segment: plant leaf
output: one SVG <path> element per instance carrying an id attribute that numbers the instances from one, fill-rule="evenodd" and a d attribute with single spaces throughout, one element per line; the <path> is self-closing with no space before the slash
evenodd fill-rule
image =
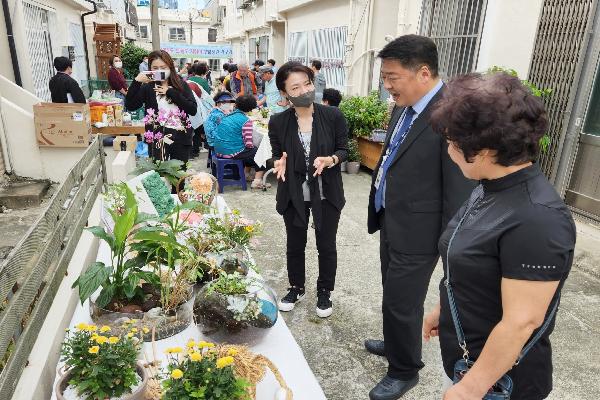
<path id="1" fill-rule="evenodd" d="M 111 274 L 112 268 L 105 266 L 105 264 L 101 262 L 95 262 L 81 275 L 73 285 L 73 289 L 76 285 L 79 289 L 79 294 L 82 305 L 85 300 L 89 298 L 103 283 L 105 283 Z"/>
<path id="2" fill-rule="evenodd" d="M 139 273 L 131 272 L 127 275 L 126 281 L 124 287 L 124 292 L 128 299 L 130 299 L 134 297 L 136 293 L 136 289 L 139 283 L 140 279 L 140 278 L 138 274 Z"/>
<path id="3" fill-rule="evenodd" d="M 105 231 L 104 227 L 99 226 L 95 226 L 91 227 L 85 228 L 95 236 L 107 242 L 112 250 L 114 251 L 114 236 L 110 235 Z"/>
<path id="4" fill-rule="evenodd" d="M 98 297 L 96 300 L 96 303 L 98 307 L 103 308 L 107 305 L 114 296 L 116 289 L 114 285 L 110 284 L 105 287 L 104 286 Z"/>

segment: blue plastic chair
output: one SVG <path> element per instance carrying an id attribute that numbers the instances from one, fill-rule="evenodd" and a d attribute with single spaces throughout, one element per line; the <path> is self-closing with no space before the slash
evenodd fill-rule
<path id="1" fill-rule="evenodd" d="M 229 159 L 225 158 L 220 158 L 213 154 L 212 160 L 216 165 L 216 172 L 218 183 L 218 192 L 223 193 L 224 186 L 241 186 L 243 191 L 247 191 L 247 186 L 244 168 L 244 164 L 242 160 Z M 231 174 L 227 175 L 228 171 L 226 170 L 236 166 L 238 171 L 238 178 L 236 179 L 231 176 Z"/>

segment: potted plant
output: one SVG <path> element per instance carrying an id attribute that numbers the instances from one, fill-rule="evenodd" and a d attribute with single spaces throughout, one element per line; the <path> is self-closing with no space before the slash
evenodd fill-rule
<path id="1" fill-rule="evenodd" d="M 388 105 L 379 99 L 377 92 L 373 92 L 368 96 L 363 97 L 357 96 L 345 98 L 340 105 L 340 110 L 344 113 L 349 125 L 351 135 L 357 139 L 359 149 L 361 156 L 361 163 L 369 168 L 374 169 L 382 151 L 383 144 L 372 140 L 371 137 L 373 130 L 380 129 L 385 129 L 389 118 Z"/>
<path id="2" fill-rule="evenodd" d="M 191 323 L 193 301 L 190 281 L 194 281 L 199 271 L 191 268 L 176 271 L 174 267 L 188 249 L 185 245 L 180 245 L 176 237 L 188 227 L 179 217 L 180 209 L 198 206 L 192 202 L 176 208 L 174 212 L 159 220 L 138 212 L 135 196 L 126 184 L 121 184 L 125 194 L 124 207 L 116 209 L 107 209 L 114 222 L 113 232 L 106 232 L 103 227 L 91 227 L 90 231 L 108 244 L 111 252 L 111 265 L 106 265 L 102 262 L 94 262 L 72 285 L 78 288 L 81 302 L 89 299 L 91 317 L 97 324 L 109 326 L 118 333 L 123 329 L 123 323 L 131 320 L 135 320 L 152 327 L 156 328 L 156 336 L 160 339 L 181 331 Z M 150 340 L 150 333 L 146 332 L 145 340 Z M 153 226 L 144 223 L 153 221 Z"/>
<path id="3" fill-rule="evenodd" d="M 145 301 L 142 305 L 144 313 L 141 323 L 155 329 L 155 339 L 159 340 L 177 334 L 186 328 L 192 320 L 193 296 L 192 284 L 204 274 L 202 259 L 184 244 L 183 237 L 190 228 L 186 223 L 185 218 L 181 219 L 181 211 L 193 209 L 199 205 L 195 202 L 189 202 L 178 207 L 170 214 L 161 219 L 158 224 L 141 227 L 135 234 L 131 249 L 136 255 L 159 279 L 159 285 L 148 285 L 142 284 L 142 289 L 145 294 Z M 146 334 L 145 339 L 150 341 L 150 335 Z"/>
<path id="4" fill-rule="evenodd" d="M 199 291 L 194 304 L 194 314 L 196 324 L 200 325 L 204 334 L 212 337 L 216 340 L 222 339 L 232 342 L 236 340 L 245 342 L 275 325 L 278 315 L 275 294 L 265 283 L 257 279 L 242 275 L 236 272 L 232 274 L 223 273 L 215 280 L 210 282 Z M 240 334 L 236 339 L 235 334 Z"/>
<path id="5" fill-rule="evenodd" d="M 142 158 L 137 161 L 137 167 L 129 174 L 132 176 L 137 176 L 150 171 L 155 171 L 169 184 L 176 186 L 179 180 L 187 174 L 184 170 L 184 162 L 180 160 L 175 160 L 175 159 L 163 161 L 159 159 L 153 160 L 149 158 Z"/>
<path id="6" fill-rule="evenodd" d="M 160 281 L 159 276 L 151 271 L 142 270 L 143 261 L 138 258 L 127 258 L 129 250 L 129 243 L 140 224 L 152 218 L 148 215 L 138 212 L 137 202 L 131 190 L 124 183 L 119 185 L 121 189 L 117 193 L 124 193 L 125 197 L 121 206 L 107 209 L 114 223 L 113 232 L 106 232 L 104 227 L 98 226 L 86 228 L 93 234 L 107 243 L 110 249 L 111 265 L 106 265 L 102 262 L 95 262 L 87 268 L 73 284 L 73 288 L 78 288 L 81 303 L 90 298 L 97 290 L 101 289 L 99 295 L 92 301 L 100 308 L 108 306 L 116 311 L 130 304 L 134 301 L 143 299 L 144 295 L 139 283 L 143 281 L 157 286 Z"/>
<path id="7" fill-rule="evenodd" d="M 142 364 L 136 361 L 139 349 L 139 340 L 132 332 L 119 336 L 113 335 L 110 327 L 106 326 L 101 327 L 80 323 L 72 330 L 67 330 L 66 337 L 62 345 L 61 360 L 65 362 L 65 372 L 59 379 L 55 388 L 57 400 L 98 399 L 119 398 L 125 400 L 143 400 L 148 379 L 148 375 Z"/>
<path id="8" fill-rule="evenodd" d="M 369 137 L 374 129 L 383 128 L 388 116 L 388 112 L 386 103 L 380 100 L 376 91 L 366 96 L 353 96 L 344 98 L 339 107 L 342 112 L 348 121 L 349 129 L 352 135 L 356 137 Z"/>
<path id="9" fill-rule="evenodd" d="M 357 139 L 353 138 L 348 141 L 348 155 L 347 172 L 350 174 L 357 174 L 360 168 L 361 155 L 359 151 L 358 142 L 357 144 Z"/>
<path id="10" fill-rule="evenodd" d="M 163 383 L 163 400 L 178 400 L 194 398 L 216 400 L 250 400 L 247 389 L 251 384 L 244 379 L 236 377 L 233 366 L 236 361 L 235 357 L 237 353 L 233 351 L 222 357 L 218 356 L 217 352 L 212 349 L 216 346 L 212 343 L 190 341 L 187 345 L 185 354 L 182 347 L 176 347 L 167 349 L 168 358 L 167 373 Z"/>
<path id="11" fill-rule="evenodd" d="M 187 114 L 182 110 L 177 109 L 171 110 L 167 110 L 159 109 L 157 113 L 155 109 L 150 108 L 146 110 L 146 116 L 142 119 L 147 130 L 144 134 L 144 139 L 149 146 L 149 152 L 152 158 L 158 160 L 165 160 L 167 155 L 165 150 L 165 139 L 177 134 L 185 133 L 186 130 L 191 128 L 191 122 Z"/>

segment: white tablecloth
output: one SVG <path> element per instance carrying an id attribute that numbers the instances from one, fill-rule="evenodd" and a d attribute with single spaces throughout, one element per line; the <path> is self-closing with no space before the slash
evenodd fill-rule
<path id="1" fill-rule="evenodd" d="M 270 328 L 265 335 L 250 346 L 251 350 L 264 355 L 270 359 L 278 368 L 286 382 L 293 392 L 295 400 L 318 400 L 326 398 L 319 384 L 305 359 L 303 353 L 280 314 L 274 327 Z M 156 342 L 157 350 L 157 357 L 166 360 L 164 351 L 169 347 L 180 346 L 184 347 L 190 339 L 199 340 L 206 340 L 197 326 L 192 322 L 189 327 L 177 335 Z M 273 400 L 278 389 L 279 385 L 272 374 L 268 372 L 263 380 L 257 385 L 257 400 Z M 70 324 L 71 328 L 81 322 L 92 323 L 89 311 L 89 302 L 85 301 L 84 305 L 78 304 Z M 106 263 L 110 263 L 110 250 L 106 242 L 100 242 L 97 260 Z M 144 343 L 144 349 L 147 355 L 152 358 L 152 348 L 151 343 Z M 225 203 L 219 195 L 216 202 L 221 212 L 226 207 Z M 58 368 L 62 367 L 63 363 L 59 363 Z M 53 393 L 52 400 L 57 399 Z M 165 360 L 163 366 L 167 365 Z"/>
<path id="2" fill-rule="evenodd" d="M 266 161 L 272 158 L 272 150 L 269 138 L 268 137 L 268 130 L 264 128 L 255 125 L 253 133 L 253 141 L 258 147 L 254 160 L 259 167 L 266 167 Z"/>

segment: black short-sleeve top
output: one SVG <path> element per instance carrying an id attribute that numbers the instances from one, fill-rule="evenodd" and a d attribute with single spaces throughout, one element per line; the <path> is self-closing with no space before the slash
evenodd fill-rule
<path id="1" fill-rule="evenodd" d="M 466 338 L 467 346 L 472 359 L 477 359 L 491 331 L 502 317 L 501 278 L 538 281 L 560 281 L 555 301 L 569 273 L 573 259 L 576 234 L 575 226 L 570 212 L 536 164 L 525 168 L 501 178 L 492 180 L 483 180 L 474 193 L 483 188 L 483 194 L 478 197 L 455 236 L 449 253 L 451 282 L 460 319 Z M 526 399 L 544 399 L 552 389 L 552 371 L 551 348 L 549 338 L 554 326 L 553 320 L 547 331 L 521 362 L 509 372 L 514 382 L 512 400 Z M 448 304 L 448 299 L 443 277 L 440 287 L 441 314 L 440 319 L 440 343 L 445 373 L 452 378 L 454 363 L 462 357 Z M 450 222 L 441 237 L 438 245 L 444 264 L 444 275 L 446 275 L 447 250 L 449 238 L 467 209 L 468 200 Z"/>

